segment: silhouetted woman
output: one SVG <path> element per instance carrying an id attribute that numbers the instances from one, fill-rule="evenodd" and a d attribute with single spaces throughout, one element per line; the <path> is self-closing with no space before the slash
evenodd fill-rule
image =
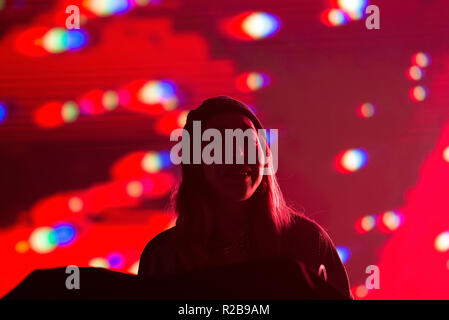
<path id="1" fill-rule="evenodd" d="M 317 273 L 321 265 L 325 266 L 328 282 L 347 296 L 350 296 L 348 279 L 345 269 L 329 236 L 318 224 L 289 208 L 286 204 L 274 174 L 264 176 L 261 171 L 264 165 L 260 160 L 251 165 L 246 157 L 245 164 L 182 164 L 182 181 L 174 197 L 174 206 L 178 216 L 176 226 L 161 233 L 148 243 L 141 256 L 138 275 L 143 277 L 160 275 L 241 262 L 260 257 L 273 256 L 287 256 L 301 261 Z M 189 112 L 184 129 L 193 137 L 193 121 L 201 121 L 201 129 L 215 128 L 223 134 L 225 129 L 251 129 L 254 133 L 253 139 L 248 139 L 256 144 L 259 151 L 262 143 L 269 150 L 265 142 L 257 138 L 257 130 L 263 128 L 260 122 L 254 114 L 244 103 L 225 96 L 206 99 L 200 107 Z M 240 150 L 234 145 L 234 151 L 246 152 L 248 149 Z M 270 160 L 267 165 L 272 165 Z"/>

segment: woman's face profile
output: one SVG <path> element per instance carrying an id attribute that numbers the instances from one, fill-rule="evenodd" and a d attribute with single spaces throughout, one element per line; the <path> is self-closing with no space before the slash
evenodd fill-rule
<path id="1" fill-rule="evenodd" d="M 249 199 L 255 192 L 261 183 L 263 177 L 262 172 L 262 166 L 258 160 L 257 154 L 255 155 L 256 163 L 251 164 L 248 160 L 249 143 L 253 145 L 252 149 L 258 152 L 262 152 L 258 138 L 257 131 L 250 119 L 244 115 L 239 113 L 223 113 L 214 116 L 208 120 L 206 128 L 213 128 L 220 131 L 222 139 L 222 164 L 202 164 L 202 170 L 207 182 L 214 192 L 221 198 L 232 201 L 243 201 Z M 232 139 L 233 143 L 232 147 L 228 146 L 226 147 L 233 152 L 233 164 L 224 164 L 225 156 L 225 140 L 226 142 L 225 130 L 230 129 L 234 130 L 239 128 L 244 131 L 250 128 L 251 134 L 249 139 L 245 138 L 243 145 L 237 144 L 236 139 Z M 244 156 L 244 164 L 236 164 L 236 153 Z"/>

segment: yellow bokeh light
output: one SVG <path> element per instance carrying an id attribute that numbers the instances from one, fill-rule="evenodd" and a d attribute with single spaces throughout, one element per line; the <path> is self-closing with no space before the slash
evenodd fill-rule
<path id="1" fill-rule="evenodd" d="M 388 211 L 384 213 L 382 217 L 382 221 L 383 223 L 388 229 L 393 230 L 397 229 L 401 224 L 401 219 L 399 215 L 393 211 Z"/>
<path id="2" fill-rule="evenodd" d="M 129 196 L 135 198 L 139 198 L 143 193 L 143 186 L 141 182 L 137 181 L 132 181 L 127 184 L 126 191 Z"/>
<path id="3" fill-rule="evenodd" d="M 138 273 L 139 265 L 139 261 L 136 261 L 128 270 L 129 273 L 137 275 Z"/>
<path id="4" fill-rule="evenodd" d="M 366 231 L 370 231 L 375 225 L 375 219 L 371 216 L 366 216 L 362 218 L 361 223 L 362 229 Z"/>
<path id="5" fill-rule="evenodd" d="M 23 253 L 27 252 L 30 248 L 29 243 L 27 241 L 23 240 L 18 242 L 17 242 L 15 246 L 15 250 L 19 253 Z"/>
<path id="6" fill-rule="evenodd" d="M 107 260 L 105 258 L 97 257 L 92 259 L 91 259 L 88 264 L 90 267 L 101 268 L 109 268 L 109 264 Z"/>
<path id="7" fill-rule="evenodd" d="M 419 52 L 414 55 L 414 59 L 413 59 L 417 66 L 422 67 L 424 68 L 429 66 L 430 64 L 430 57 L 428 54 L 421 52 Z"/>
<path id="8" fill-rule="evenodd" d="M 417 101 L 422 101 L 426 99 L 427 95 L 427 90 L 422 86 L 414 86 L 416 87 L 412 88 L 412 94 L 413 98 Z"/>
<path id="9" fill-rule="evenodd" d="M 117 108 L 119 102 L 119 98 L 117 93 L 115 91 L 109 90 L 111 91 L 106 91 L 103 95 L 102 99 L 102 103 L 105 109 L 110 110 Z"/>
<path id="10" fill-rule="evenodd" d="M 81 198 L 74 196 L 75 197 L 71 197 L 68 202 L 68 206 L 71 211 L 77 213 L 81 211 L 82 211 L 84 205 L 83 204 L 83 200 L 82 202 Z"/>
<path id="11" fill-rule="evenodd" d="M 161 165 L 158 154 L 155 152 L 150 152 L 146 153 L 142 160 L 142 169 L 149 173 L 153 173 L 157 172 L 161 169 Z"/>
<path id="12" fill-rule="evenodd" d="M 31 234 L 29 240 L 30 247 L 36 252 L 43 254 L 48 253 L 52 251 L 56 248 L 57 244 L 56 236 L 54 230 L 49 227 L 39 227 L 34 230 Z"/>
<path id="13" fill-rule="evenodd" d="M 411 66 L 408 70 L 408 74 L 411 79 L 416 81 L 421 79 L 423 75 L 422 69 L 417 66 Z"/>
<path id="14" fill-rule="evenodd" d="M 160 99 L 163 93 L 160 86 L 159 86 L 157 81 L 149 81 L 143 86 L 139 92 L 139 99 L 143 102 L 149 104 L 155 104 L 160 102 Z"/>
<path id="15" fill-rule="evenodd" d="M 187 120 L 188 111 L 185 111 L 181 112 L 181 113 L 178 118 L 177 123 L 180 128 L 184 127 Z"/>
<path id="16" fill-rule="evenodd" d="M 444 252 L 449 250 L 449 231 L 446 231 L 441 233 L 436 237 L 435 242 L 434 244 L 437 251 Z"/>
<path id="17" fill-rule="evenodd" d="M 449 146 L 445 148 L 443 152 L 443 159 L 447 162 L 449 162 Z"/>
<path id="18" fill-rule="evenodd" d="M 367 288 L 363 285 L 360 285 L 356 288 L 355 293 L 358 298 L 363 298 L 367 296 L 368 292 Z"/>

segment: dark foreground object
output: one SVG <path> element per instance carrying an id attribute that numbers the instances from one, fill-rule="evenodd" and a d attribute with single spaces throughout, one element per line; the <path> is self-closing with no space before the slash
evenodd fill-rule
<path id="1" fill-rule="evenodd" d="M 164 300 L 245 299 L 308 299 L 312 300 L 323 299 L 348 299 L 301 263 L 288 259 L 271 258 L 271 259 L 256 260 L 242 264 L 225 266 L 217 268 L 193 271 L 173 276 L 156 277 L 142 280 L 136 276 L 98 268 L 80 267 L 80 289 L 67 289 L 65 285 L 66 279 L 71 274 L 65 274 L 65 267 L 59 268 L 34 271 L 3 299 L 9 300 L 26 299 L 36 299 L 40 300 L 51 299 L 67 300 L 88 299 L 157 299 Z"/>

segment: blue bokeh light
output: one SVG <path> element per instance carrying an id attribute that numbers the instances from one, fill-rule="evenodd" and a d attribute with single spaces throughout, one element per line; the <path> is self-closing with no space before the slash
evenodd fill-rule
<path id="1" fill-rule="evenodd" d="M 56 236 L 57 243 L 60 245 L 68 245 L 72 243 L 76 236 L 76 231 L 75 227 L 71 224 L 67 223 L 63 223 L 59 224 L 54 227 L 54 231 Z"/>
<path id="2" fill-rule="evenodd" d="M 351 253 L 349 248 L 344 246 L 337 246 L 336 249 L 339 256 L 342 262 L 345 263 L 349 260 Z"/>
<path id="3" fill-rule="evenodd" d="M 67 48 L 70 50 L 78 49 L 84 47 L 87 43 L 87 35 L 84 31 L 80 30 L 71 30 L 67 31 Z"/>
<path id="4" fill-rule="evenodd" d="M 7 109 L 5 104 L 4 106 L 4 104 L 0 102 L 0 123 L 4 122 L 7 116 Z"/>

